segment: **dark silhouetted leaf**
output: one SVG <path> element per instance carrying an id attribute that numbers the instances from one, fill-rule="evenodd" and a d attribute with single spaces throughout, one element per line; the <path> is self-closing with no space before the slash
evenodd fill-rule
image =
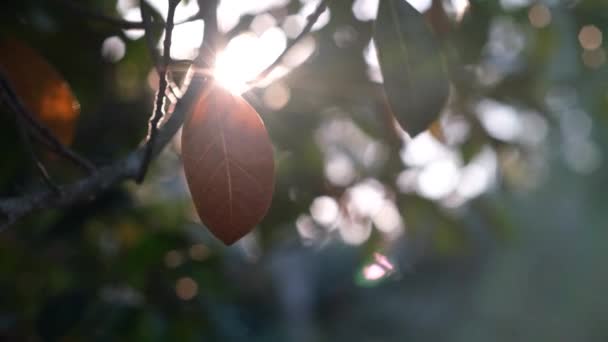
<path id="1" fill-rule="evenodd" d="M 272 145 L 262 120 L 254 109 L 242 97 L 232 94 L 220 86 L 212 85 L 199 100 L 184 126 L 182 136 L 182 152 L 186 177 L 192 197 L 201 221 L 209 228 L 214 235 L 227 244 L 232 244 L 253 229 L 265 215 L 270 205 L 274 186 L 274 165 Z"/>
<path id="2" fill-rule="evenodd" d="M 407 2 L 403 0 L 381 0 L 379 7 L 378 15 L 375 26 L 374 38 L 378 53 L 386 94 L 394 115 L 403 128 L 413 137 L 425 130 L 438 116 L 448 97 L 449 91 L 449 84 L 445 62 L 439 46 L 421 14 Z"/>
<path id="3" fill-rule="evenodd" d="M 41 56 L 34 50 L 19 40 L 12 38 L 0 38 L 0 70 L 9 80 L 16 93 L 28 110 L 50 129 L 59 139 L 62 143 L 69 145 L 73 139 L 76 124 L 80 111 L 80 107 L 69 86 L 60 74 Z"/>

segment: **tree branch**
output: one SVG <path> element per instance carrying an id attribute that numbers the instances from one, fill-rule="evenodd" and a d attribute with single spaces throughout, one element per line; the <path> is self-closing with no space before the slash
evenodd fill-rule
<path id="1" fill-rule="evenodd" d="M 37 210 L 68 207 L 80 201 L 89 200 L 116 184 L 128 179 L 135 179 L 138 175 L 143 158 L 149 145 L 149 141 L 125 157 L 107 166 L 100 168 L 88 177 L 77 181 L 71 184 L 59 187 L 60 195 L 55 194 L 52 190 L 47 189 L 18 197 L 0 199 L 0 213 L 6 217 L 6 221 L 0 224 L 0 230 L 4 229 L 25 216 Z M 155 158 L 170 141 L 181 126 L 186 114 L 200 94 L 205 84 L 205 80 L 195 74 L 183 98 L 178 101 L 174 111 L 166 122 L 159 128 L 156 143 L 151 148 L 151 157 Z"/>
<path id="2" fill-rule="evenodd" d="M 148 143 L 145 151 L 140 170 L 137 177 L 137 181 L 138 183 L 142 182 L 145 177 L 152 155 L 152 149 L 154 146 L 158 129 L 158 125 L 164 115 L 165 94 L 168 85 L 167 74 L 167 68 L 171 61 L 170 51 L 171 47 L 172 33 L 174 26 L 174 18 L 175 10 L 180 1 L 181 0 L 169 0 L 169 5 L 166 23 L 165 35 L 162 61 L 159 72 L 159 85 L 156 97 L 156 101 L 154 113 L 151 118 L 149 124 Z"/>
<path id="3" fill-rule="evenodd" d="M 195 61 L 195 65 L 199 68 L 209 68 L 214 65 L 215 56 L 217 51 L 220 47 L 223 37 L 220 35 L 218 26 L 217 9 L 220 0 L 198 0 L 198 2 L 201 13 L 203 13 L 202 18 L 205 22 L 204 31 L 204 35 L 202 43 L 199 49 L 199 55 Z"/>
<path id="4" fill-rule="evenodd" d="M 145 37 L 149 55 L 150 55 L 153 65 L 158 74 L 161 75 L 162 64 L 162 60 L 156 48 L 156 43 L 154 40 L 153 32 L 154 26 L 150 19 L 153 18 L 158 21 L 162 21 L 164 27 L 164 21 L 161 17 L 152 15 L 152 9 L 148 3 L 144 0 L 140 0 L 140 11 L 145 28 Z M 167 89 L 169 90 L 165 93 L 175 96 L 179 98 L 180 90 L 173 80 L 168 80 Z M 173 70 L 176 64 L 185 63 L 186 61 L 171 59 L 170 63 L 167 67 L 167 77 L 172 77 L 171 71 Z M 189 67 L 192 61 L 188 61 L 187 66 Z"/>

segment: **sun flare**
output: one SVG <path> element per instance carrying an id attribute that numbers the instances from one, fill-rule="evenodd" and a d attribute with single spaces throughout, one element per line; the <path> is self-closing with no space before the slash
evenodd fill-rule
<path id="1" fill-rule="evenodd" d="M 230 53 L 223 52 L 218 54 L 216 57 L 216 62 L 213 71 L 213 77 L 217 83 L 234 94 L 240 95 L 247 91 L 250 87 L 249 83 L 254 77 L 249 77 L 251 66 L 245 61 L 240 62 L 233 57 Z"/>
<path id="2" fill-rule="evenodd" d="M 283 32 L 277 28 L 270 28 L 260 36 L 252 33 L 242 34 L 232 39 L 223 51 L 217 54 L 213 74 L 216 80 L 223 86 L 230 91 L 236 94 L 241 94 L 248 90 L 251 86 L 251 82 L 255 80 L 259 74 L 277 58 L 285 48 L 286 44 L 286 38 Z"/>

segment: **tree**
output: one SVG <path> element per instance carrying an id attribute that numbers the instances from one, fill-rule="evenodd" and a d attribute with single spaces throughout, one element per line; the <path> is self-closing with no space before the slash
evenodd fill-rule
<path id="1" fill-rule="evenodd" d="M 29 0 L 2 4 L 0 59 L 2 166 L 0 170 L 0 335 L 8 339 L 195 340 L 489 340 L 603 339 L 606 330 L 593 317 L 605 311 L 601 291 L 605 276 L 596 267 L 604 260 L 603 231 L 602 157 L 606 139 L 602 126 L 605 107 L 604 3 L 585 1 L 574 4 L 464 1 L 340 1 L 116 1 Z M 572 276 L 562 273 L 566 264 Z"/>

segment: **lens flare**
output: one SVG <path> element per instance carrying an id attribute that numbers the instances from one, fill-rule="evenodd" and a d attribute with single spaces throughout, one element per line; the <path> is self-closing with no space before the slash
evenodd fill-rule
<path id="1" fill-rule="evenodd" d="M 286 47 L 286 37 L 283 31 L 276 27 L 272 27 L 259 36 L 253 33 L 248 33 L 242 34 L 232 39 L 223 51 L 217 54 L 216 61 L 213 73 L 217 82 L 230 91 L 236 94 L 241 94 L 248 90 L 252 81 L 267 67 L 272 64 Z"/>

